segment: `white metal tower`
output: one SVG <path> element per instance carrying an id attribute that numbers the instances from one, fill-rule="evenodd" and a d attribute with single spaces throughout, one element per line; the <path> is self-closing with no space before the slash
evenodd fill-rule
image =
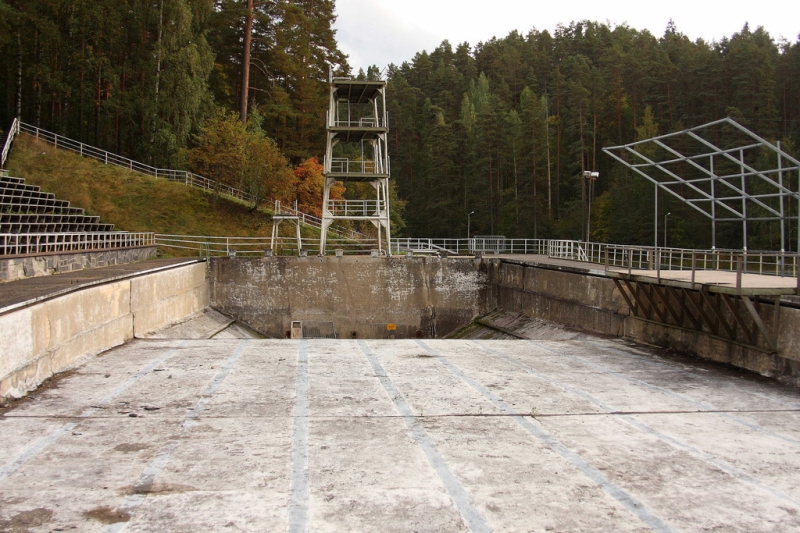
<path id="1" fill-rule="evenodd" d="M 327 143 L 324 164 L 324 176 L 325 182 L 322 213 L 322 225 L 320 254 L 324 255 L 328 228 L 335 220 L 368 220 L 378 229 L 378 250 L 390 254 L 389 178 L 390 174 L 387 140 L 388 128 L 386 108 L 386 81 L 355 80 L 331 75 L 326 130 Z M 331 189 L 337 182 L 342 182 L 346 188 L 348 183 L 369 183 L 376 196 L 369 199 L 331 199 Z"/>

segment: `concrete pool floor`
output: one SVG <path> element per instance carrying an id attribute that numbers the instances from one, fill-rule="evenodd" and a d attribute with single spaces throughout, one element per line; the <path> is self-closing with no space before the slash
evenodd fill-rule
<path id="1" fill-rule="evenodd" d="M 0 531 L 787 531 L 800 529 L 800 397 L 797 390 L 766 379 L 685 358 L 675 358 L 621 341 L 584 336 L 562 341 L 486 340 L 359 340 L 139 339 L 94 358 L 7 409 L 0 415 Z"/>

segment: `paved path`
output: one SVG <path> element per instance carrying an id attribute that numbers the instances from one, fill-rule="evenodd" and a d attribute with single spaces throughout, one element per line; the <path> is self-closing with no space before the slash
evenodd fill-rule
<path id="1" fill-rule="evenodd" d="M 797 531 L 800 524 L 800 394 L 775 382 L 688 360 L 663 357 L 626 343 L 585 336 L 563 341 L 201 340 L 137 340 L 92 359 L 73 373 L 2 412 L 0 419 L 0 531 L 260 531 Z"/>

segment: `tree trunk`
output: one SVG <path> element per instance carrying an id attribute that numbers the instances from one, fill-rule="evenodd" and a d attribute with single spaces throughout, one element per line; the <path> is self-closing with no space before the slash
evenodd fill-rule
<path id="1" fill-rule="evenodd" d="M 154 104 L 151 131 L 151 135 L 150 144 L 152 148 L 155 143 L 155 135 L 158 116 L 158 105 L 160 85 L 160 79 L 162 56 L 162 43 L 163 21 L 163 0 L 159 4 L 159 17 L 157 39 L 157 58 L 154 100 Z M 155 157 L 154 153 L 151 153 L 151 163 L 155 166 Z"/>
<path id="2" fill-rule="evenodd" d="M 249 83 L 250 68 L 251 40 L 253 17 L 253 0 L 247 0 L 247 11 L 245 29 L 242 68 L 242 79 L 240 105 L 240 118 L 243 123 L 247 121 L 248 105 Z"/>

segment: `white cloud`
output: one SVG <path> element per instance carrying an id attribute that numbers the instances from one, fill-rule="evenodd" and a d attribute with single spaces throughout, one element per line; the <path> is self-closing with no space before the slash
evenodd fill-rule
<path id="1" fill-rule="evenodd" d="M 613 25 L 624 23 L 641 30 L 646 29 L 658 37 L 662 35 L 669 20 L 673 19 L 679 31 L 693 39 L 718 40 L 740 30 L 747 21 L 752 29 L 762 25 L 776 39 L 783 37 L 794 42 L 800 32 L 800 5 L 793 2 L 770 6 L 737 0 L 723 1 L 676 0 L 650 4 L 629 0 L 606 2 L 582 0 L 542 1 L 512 0 L 337 0 L 337 36 L 341 49 L 350 56 L 350 63 L 355 69 L 373 64 L 383 67 L 390 63 L 398 64 L 410 60 L 416 52 L 433 49 L 446 39 L 454 45 L 466 41 L 473 45 L 494 37 L 503 37 L 515 29 L 524 35 L 534 28 L 552 31 L 557 25 L 585 19 L 609 22 Z"/>

